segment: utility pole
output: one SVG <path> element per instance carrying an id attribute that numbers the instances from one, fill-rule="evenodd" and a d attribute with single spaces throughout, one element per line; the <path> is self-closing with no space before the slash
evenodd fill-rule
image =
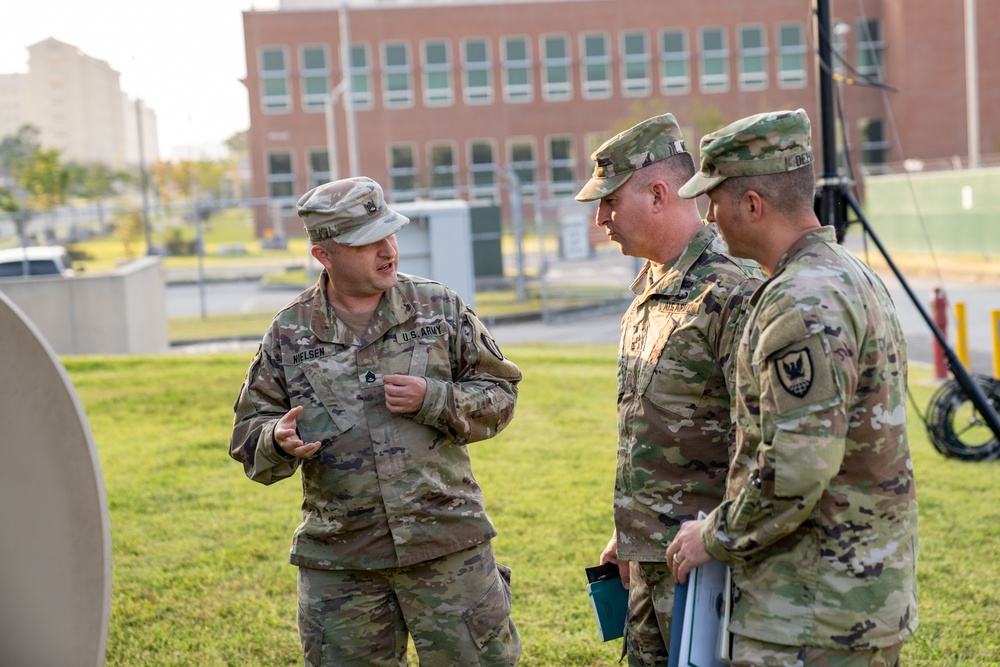
<path id="1" fill-rule="evenodd" d="M 965 44 L 968 140 L 968 167 L 971 169 L 980 167 L 979 124 L 978 77 L 977 39 L 975 22 L 976 10 L 976 0 L 965 0 Z"/>
<path id="2" fill-rule="evenodd" d="M 341 0 L 338 12 L 338 18 L 340 34 L 340 54 L 341 76 L 340 86 L 343 86 L 343 104 L 345 115 L 350 177 L 360 176 L 355 118 L 350 66 L 350 34 L 348 12 L 348 0 Z"/>
<path id="3" fill-rule="evenodd" d="M 145 164 L 141 100 L 137 98 L 135 102 L 135 108 L 137 128 L 140 178 L 140 182 L 142 201 L 142 219 L 147 249 L 147 255 L 151 255 L 156 254 L 152 244 L 148 210 L 147 179 Z"/>

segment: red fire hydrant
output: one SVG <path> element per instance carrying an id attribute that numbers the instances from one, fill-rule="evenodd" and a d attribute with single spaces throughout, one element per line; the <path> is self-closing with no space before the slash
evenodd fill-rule
<path id="1" fill-rule="evenodd" d="M 947 297 L 941 288 L 935 288 L 932 299 L 932 319 L 946 342 L 948 337 Z M 943 348 L 935 336 L 932 341 L 933 349 L 933 360 L 935 377 L 939 379 L 948 378 L 948 368 Z"/>

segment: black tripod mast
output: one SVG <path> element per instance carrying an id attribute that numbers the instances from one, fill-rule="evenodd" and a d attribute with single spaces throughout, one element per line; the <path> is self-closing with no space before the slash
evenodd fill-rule
<path id="1" fill-rule="evenodd" d="M 858 202 L 848 189 L 845 181 L 837 174 L 836 131 L 836 116 L 834 112 L 833 81 L 831 0 L 813 0 L 813 9 L 815 16 L 819 66 L 818 70 L 821 123 L 822 159 L 823 172 L 819 180 L 817 214 L 822 224 L 834 226 L 838 241 L 842 241 L 848 223 L 846 214 L 848 209 L 852 211 L 912 301 L 944 352 L 948 366 L 956 382 L 998 442 L 1000 442 L 1000 418 L 977 384 L 964 367 L 936 325 L 910 287 L 867 221 Z"/>

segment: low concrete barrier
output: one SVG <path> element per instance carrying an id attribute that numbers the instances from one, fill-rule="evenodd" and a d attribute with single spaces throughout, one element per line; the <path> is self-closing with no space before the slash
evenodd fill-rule
<path id="1" fill-rule="evenodd" d="M 163 353 L 169 349 L 166 310 L 165 281 L 160 257 L 150 256 L 133 261 L 111 272 L 94 275 L 78 275 L 72 278 L 48 277 L 13 278 L 0 280 L 0 288 L 31 320 L 58 355 Z"/>

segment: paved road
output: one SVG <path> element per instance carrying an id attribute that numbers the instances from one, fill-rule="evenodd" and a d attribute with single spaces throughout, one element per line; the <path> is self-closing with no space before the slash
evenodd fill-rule
<path id="1" fill-rule="evenodd" d="M 514 323 L 493 323 L 490 329 L 500 344 L 543 343 L 617 343 L 619 338 L 619 323 L 624 307 L 599 314 L 554 322 L 533 321 Z M 948 340 L 954 342 L 956 337 L 952 303 L 965 302 L 967 310 L 970 354 L 973 372 L 991 374 L 993 366 L 993 343 L 990 311 L 1000 309 L 1000 286 L 965 283 L 947 283 L 946 290 L 949 301 L 949 325 Z M 298 289 L 262 289 L 256 281 L 206 284 L 205 301 L 207 313 L 276 311 L 298 293 Z M 892 275 L 884 277 L 896 303 L 902 325 L 907 337 L 910 359 L 915 362 L 932 363 L 932 337 L 929 328 L 898 281 Z M 201 293 L 197 285 L 170 286 L 167 291 L 168 316 L 197 315 L 201 313 Z M 926 279 L 907 279 L 910 288 L 928 311 L 931 295 L 936 282 Z M 253 343 L 227 343 L 207 346 L 186 347 L 177 351 L 194 352 L 212 350 L 253 347 Z"/>

